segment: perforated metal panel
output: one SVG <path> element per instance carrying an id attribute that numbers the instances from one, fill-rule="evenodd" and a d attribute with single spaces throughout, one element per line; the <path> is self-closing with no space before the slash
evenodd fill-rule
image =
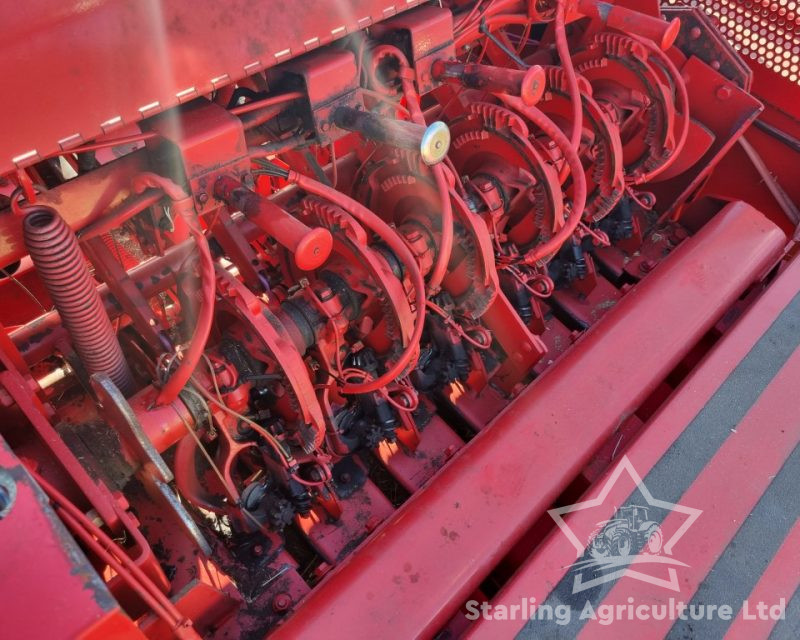
<path id="1" fill-rule="evenodd" d="M 743 56 L 759 63 L 793 82 L 800 84 L 800 0 L 666 0 L 665 6 L 687 6 L 703 8 L 717 23 L 721 32 Z"/>

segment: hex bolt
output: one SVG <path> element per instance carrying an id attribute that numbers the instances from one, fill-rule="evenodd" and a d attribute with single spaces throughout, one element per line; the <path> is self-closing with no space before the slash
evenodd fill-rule
<path id="1" fill-rule="evenodd" d="M 292 603 L 292 599 L 290 595 L 286 593 L 279 593 L 274 596 L 271 603 L 273 610 L 277 613 L 281 613 L 287 611 L 291 607 Z"/>
<path id="2" fill-rule="evenodd" d="M 642 273 L 648 273 L 653 270 L 656 265 L 652 260 L 644 260 L 640 263 L 639 268 Z"/>

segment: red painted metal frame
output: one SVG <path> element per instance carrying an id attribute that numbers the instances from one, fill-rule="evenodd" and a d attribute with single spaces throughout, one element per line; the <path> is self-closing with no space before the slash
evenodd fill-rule
<path id="1" fill-rule="evenodd" d="M 785 236 L 758 212 L 740 202 L 726 208 L 693 239 L 686 243 L 565 354 L 557 366 L 534 383 L 444 469 L 433 484 L 419 492 L 353 556 L 308 597 L 301 608 L 272 637 L 279 638 L 326 636 L 344 638 L 357 634 L 378 636 L 388 627 L 396 637 L 429 637 L 444 625 L 462 601 L 583 468 L 592 454 L 620 424 L 620 416 L 628 416 L 719 318 L 719 314 L 772 265 L 784 247 Z"/>
<path id="2" fill-rule="evenodd" d="M 5 550 L 3 572 L 6 577 L 27 575 L 33 567 L 37 568 L 37 580 L 16 580 L 14 588 L 4 588 L 2 608 L 5 628 L 23 630 L 32 637 L 46 637 L 52 634 L 52 620 L 57 617 L 63 637 L 82 638 L 86 640 L 114 637 L 135 639 L 144 637 L 129 618 L 123 613 L 103 582 L 49 505 L 46 497 L 4 439 L 0 439 L 0 477 L 7 506 L 1 510 L 0 542 Z"/>
<path id="3" fill-rule="evenodd" d="M 359 0 L 344 2 L 313 0 L 303 2 L 303 19 L 298 21 L 293 2 L 270 3 L 245 0 L 231 4 L 208 1 L 187 3 L 180 0 L 127 3 L 115 0 L 86 4 L 65 4 L 56 0 L 38 0 L 9 7 L 4 14 L 8 37 L 0 47 L 0 55 L 9 69 L 19 70 L 8 82 L 7 90 L 16 97 L 0 106 L 0 121 L 7 123 L 0 152 L 0 174 L 34 163 L 56 152 L 109 133 L 319 47 L 420 4 L 421 0 L 394 3 Z"/>
<path id="4" fill-rule="evenodd" d="M 74 359 L 71 340 L 26 253 L 19 210 L 0 212 L 0 267 L 22 260 L 17 279 L 0 282 L 11 331 L 0 330 L 0 409 L 9 415 L 14 453 L 0 437 L 0 482 L 10 472 L 18 488 L 14 512 L 0 522 L 0 540 L 13 550 L 12 572 L 25 578 L 1 608 L 10 633 L 58 631 L 75 637 L 257 637 L 280 624 L 273 637 L 424 637 L 467 630 L 458 609 L 488 575 L 501 581 L 525 563 L 495 600 L 542 594 L 563 574 L 567 547 L 556 535 L 528 557 L 543 531 L 539 519 L 566 488 L 599 486 L 621 443 L 646 464 L 680 430 L 689 411 L 758 336 L 783 298 L 796 292 L 796 259 L 682 388 L 686 403 L 668 402 L 655 419 L 646 421 L 671 389 L 669 379 L 692 369 L 710 336 L 728 331 L 731 315 L 751 303 L 800 222 L 791 162 L 772 166 L 800 134 L 800 98 L 757 64 L 751 74 L 713 30 L 695 46 L 691 29 L 661 20 L 655 0 L 566 3 L 567 32 L 548 26 L 529 51 L 515 41 L 531 22 L 553 21 L 546 3 L 500 0 L 480 4 L 493 28 L 512 23 L 490 41 L 476 19 L 448 11 L 470 2 L 319 1 L 294 2 L 102 2 L 68 5 L 41 0 L 8 9 L 2 53 L 10 76 L 0 118 L 8 129 L 0 143 L 0 192 L 8 194 L 49 169 L 41 160 L 86 141 L 119 136 L 140 149 L 116 161 L 108 148 L 100 166 L 38 195 L 76 232 L 100 282 L 94 315 L 108 313 L 107 339 L 121 335 L 143 389 L 103 409 L 75 383 L 66 395 L 46 388 L 54 353 Z M 561 50 L 568 35 L 574 54 L 599 32 L 614 53 L 647 57 L 657 105 L 666 113 L 664 145 L 640 129 L 624 145 L 671 168 L 638 196 L 637 173 L 622 176 L 622 139 L 615 121 L 628 106 L 625 91 L 604 93 L 608 65 L 584 49 L 583 120 L 600 119 L 614 162 L 604 176 L 594 168 L 605 153 L 569 140 L 572 74 Z M 799 435 L 795 428 L 776 433 L 790 407 L 797 352 L 745 423 L 745 437 L 724 446 L 692 488 L 692 497 L 719 515 L 716 528 L 697 532 L 696 549 L 719 548 L 766 484 L 735 473 L 760 438 L 753 421 L 771 421 L 765 456 L 746 461 L 746 469 L 773 474 Z M 341 342 L 356 356 L 364 346 L 415 362 L 426 310 L 428 333 L 440 326 L 447 345 L 469 344 L 469 376 L 417 395 L 405 374 L 371 395 L 352 392 L 375 382 L 342 370 Z M 388 119 L 407 112 L 417 122 L 470 120 L 448 164 L 427 171 L 408 150 L 370 147 L 372 139 L 335 127 L 332 111 L 339 105 L 365 107 Z M 241 453 L 262 455 L 265 466 L 241 481 L 254 486 L 262 476 L 315 487 L 311 507 L 292 511 L 292 530 L 315 555 L 308 567 L 278 532 L 246 518 L 234 479 Z M 220 406 L 248 414 L 253 385 L 223 353 L 224 338 L 232 336 L 279 382 L 288 456 L 255 454 L 269 436 L 240 438 L 244 421 Z M 127 582 L 84 537 L 85 549 L 104 576 L 100 581 L 62 524 L 16 455 L 74 501 L 77 512 L 99 517 L 146 578 Z M 510 237 L 531 256 L 524 275 L 555 286 L 547 268 L 559 262 L 553 235 L 593 248 L 583 275 L 565 282 L 524 320 L 499 285 L 518 256 L 501 246 Z M 437 58 L 472 59 L 472 46 L 485 37 L 480 59 L 500 67 L 476 75 L 502 77 L 525 54 L 558 85 L 559 105 L 540 87 L 523 98 L 484 93 L 461 78 L 442 88 L 435 78 Z M 337 475 L 333 462 L 351 453 L 335 420 L 363 397 L 397 408 L 396 440 L 363 447 L 352 469 Z M 199 302 L 207 330 L 215 309 L 225 322 L 192 340 L 175 376 L 168 328 L 192 323 L 192 304 Z M 798 583 L 780 564 L 796 557 L 800 530 L 794 528 L 753 593 L 787 593 Z M 195 529 L 169 486 L 172 468 L 185 503 L 229 516 L 235 536 Z M 629 236 L 616 243 L 590 224 L 609 213 L 623 195 L 637 204 Z M 299 149 L 260 125 L 277 116 L 302 119 L 316 144 Z M 581 217 L 581 165 L 610 195 L 600 215 Z M 143 265 L 109 234 L 124 224 L 135 227 L 153 258 Z M 215 442 L 221 482 L 195 465 L 196 437 Z M 533 214 L 548 194 L 531 191 L 530 170 L 550 185 L 553 212 L 543 225 Z M 203 301 L 193 300 L 194 242 L 204 248 Z M 179 613 L 177 624 L 141 598 L 148 586 Z M 192 369 L 204 396 L 193 404 L 176 395 Z M 512 221 L 503 218 L 504 189 L 518 189 L 523 204 Z M 124 493 L 111 491 L 105 462 L 120 463 Z M 122 441 L 113 445 L 72 429 L 97 425 Z M 694 589 L 712 565 L 699 552 L 692 556 Z M 270 95 L 228 110 L 239 80 L 240 91 Z M 445 301 L 441 303 L 438 276 L 426 293 L 421 277 L 442 267 Z M 518 626 L 470 628 L 476 636 L 517 633 Z M 368 37 L 303 55 L 370 26 Z M 206 503 L 206 488 L 217 486 L 226 504 Z M 282 307 L 286 302 L 310 309 L 299 321 Z M 746 501 L 715 500 L 733 485 Z M 314 271 L 322 262 L 338 279 L 335 286 Z M 682 129 L 690 133 L 681 153 L 670 153 Z M 215 276 L 201 225 L 214 240 Z M 538 83 L 546 74 L 534 63 L 525 77 Z M 401 504 L 382 483 L 413 496 Z M 621 35 L 652 37 L 664 50 Z M 682 223 L 651 227 L 658 214 Z M 499 85 L 521 90 L 519 73 Z M 507 165 L 489 181 L 499 153 Z M 751 628 L 738 619 L 731 629 L 743 635 Z M 622 602 L 625 583 L 607 597 Z M 363 471 L 365 479 L 350 492 L 349 482 Z M 440 260 L 453 237 L 451 260 Z M 28 572 L 36 559 L 45 574 Z"/>

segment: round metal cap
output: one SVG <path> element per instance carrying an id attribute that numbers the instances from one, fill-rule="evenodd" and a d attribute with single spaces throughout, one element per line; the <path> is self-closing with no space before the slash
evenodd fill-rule
<path id="1" fill-rule="evenodd" d="M 451 138 L 449 128 L 444 122 L 436 121 L 427 127 L 422 137 L 420 145 L 420 151 L 423 161 L 428 165 L 433 165 L 442 161 L 447 154 L 450 144 Z"/>
<path id="2" fill-rule="evenodd" d="M 294 257 L 296 265 L 302 270 L 311 271 L 316 269 L 322 265 L 329 257 L 331 253 L 333 244 L 333 240 L 331 232 L 327 229 L 319 227 L 309 230 L 300 240 L 294 248 Z"/>
<path id="3" fill-rule="evenodd" d="M 528 69 L 523 78 L 521 85 L 521 98 L 526 106 L 532 106 L 539 102 L 543 95 L 546 87 L 546 76 L 543 67 L 537 65 L 533 65 Z"/>

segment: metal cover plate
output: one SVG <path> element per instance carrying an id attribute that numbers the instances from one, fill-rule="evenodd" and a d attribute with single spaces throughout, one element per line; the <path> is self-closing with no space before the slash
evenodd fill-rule
<path id="1" fill-rule="evenodd" d="M 0 104 L 0 121 L 5 124 L 0 140 L 0 174 L 33 163 L 57 151 L 110 132 L 323 45 L 419 4 L 423 0 L 350 0 L 343 2 L 308 0 L 298 3 L 287 0 L 234 0 L 230 2 L 166 0 L 155 1 L 89 0 L 66 3 L 55 0 L 35 0 L 10 4 L 4 16 L 4 38 L 0 46 L 0 56 L 7 71 L 6 94 L 14 97 Z"/>

